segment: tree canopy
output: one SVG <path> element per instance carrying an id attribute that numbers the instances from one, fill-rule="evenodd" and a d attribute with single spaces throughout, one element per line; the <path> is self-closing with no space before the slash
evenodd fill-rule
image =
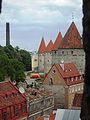
<path id="1" fill-rule="evenodd" d="M 25 77 L 24 71 L 32 70 L 31 69 L 31 55 L 28 51 L 19 49 L 18 45 L 16 48 L 14 48 L 10 45 L 4 47 L 0 46 L 0 81 L 4 81 L 6 77 L 7 79 L 9 76 L 12 81 L 16 80 L 17 82 L 22 81 L 24 81 Z"/>

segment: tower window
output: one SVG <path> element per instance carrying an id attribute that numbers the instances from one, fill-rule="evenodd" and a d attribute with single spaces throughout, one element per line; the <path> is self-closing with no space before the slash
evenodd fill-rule
<path id="1" fill-rule="evenodd" d="M 37 59 L 34 59 L 34 61 L 37 61 Z"/>
<path id="2" fill-rule="evenodd" d="M 73 54 L 73 51 L 71 51 L 71 54 Z"/>
<path id="3" fill-rule="evenodd" d="M 62 54 L 64 54 L 64 51 L 62 51 Z"/>

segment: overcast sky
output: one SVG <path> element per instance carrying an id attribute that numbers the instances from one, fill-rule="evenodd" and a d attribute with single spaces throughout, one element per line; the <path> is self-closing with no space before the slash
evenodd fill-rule
<path id="1" fill-rule="evenodd" d="M 52 39 L 54 42 L 59 31 L 61 32 L 64 37 L 64 35 L 70 25 L 72 21 L 72 16 L 73 14 L 74 21 L 78 28 L 80 33 L 82 34 L 82 0 L 3 0 L 2 11 L 1 15 L 0 16 L 0 45 L 4 46 L 5 44 L 5 26 L 6 22 L 10 22 L 11 32 L 11 43 L 15 48 L 15 46 L 19 46 L 21 48 L 25 49 L 29 51 L 36 51 L 38 48 L 42 38 L 42 35 L 45 39 L 46 44 Z"/>

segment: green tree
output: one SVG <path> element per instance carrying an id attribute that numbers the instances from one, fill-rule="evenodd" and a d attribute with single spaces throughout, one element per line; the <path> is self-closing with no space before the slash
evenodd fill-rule
<path id="1" fill-rule="evenodd" d="M 5 76 L 8 76 L 7 72 L 7 68 L 9 61 L 8 57 L 6 56 L 8 55 L 2 54 L 4 55 L 0 55 L 0 79 L 2 82 L 5 78 Z"/>
<path id="2" fill-rule="evenodd" d="M 20 60 L 24 65 L 26 71 L 32 70 L 31 69 L 31 54 L 25 50 L 20 50 L 21 60 Z"/>
<path id="3" fill-rule="evenodd" d="M 23 64 L 16 59 L 10 59 L 9 62 L 10 66 L 9 64 L 9 69 L 8 73 L 10 76 L 12 81 L 15 80 L 18 82 L 20 81 L 24 81 L 25 79 L 24 68 Z"/>

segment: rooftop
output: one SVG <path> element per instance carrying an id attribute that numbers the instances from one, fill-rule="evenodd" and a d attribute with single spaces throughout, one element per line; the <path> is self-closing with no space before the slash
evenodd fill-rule
<path id="1" fill-rule="evenodd" d="M 39 53 L 44 53 L 46 49 L 46 45 L 45 44 L 44 38 L 42 36 L 42 40 L 39 47 L 38 52 Z"/>
<path id="2" fill-rule="evenodd" d="M 59 48 L 83 48 L 83 44 L 81 42 L 81 37 L 76 26 L 74 22 L 72 22 L 64 37 L 62 41 L 62 46 L 61 44 Z"/>
<path id="3" fill-rule="evenodd" d="M 26 101 L 25 97 L 21 94 L 17 88 L 9 81 L 7 82 L 0 82 L 0 109 L 13 105 L 24 102 L 25 101 Z"/>
<path id="4" fill-rule="evenodd" d="M 53 50 L 59 50 L 57 49 L 61 46 L 62 36 L 61 32 L 59 32 L 57 37 L 55 41 L 53 46 Z"/>
<path id="5" fill-rule="evenodd" d="M 51 52 L 53 49 L 53 43 L 51 39 L 46 48 L 46 52 Z"/>
<path id="6" fill-rule="evenodd" d="M 65 81 L 65 82 L 67 85 L 71 85 L 81 83 L 83 82 L 83 78 L 76 67 L 73 63 L 64 63 L 63 65 L 63 69 L 61 64 L 55 64 L 56 67 L 61 75 Z M 71 81 L 71 79 L 72 79 L 72 80 Z"/>
<path id="7" fill-rule="evenodd" d="M 29 99 L 29 101 L 33 102 L 34 100 L 38 100 L 43 98 L 46 97 L 54 95 L 51 93 L 53 92 L 45 91 L 42 87 L 42 89 L 28 88 L 27 88 L 24 94 L 27 99 Z"/>

